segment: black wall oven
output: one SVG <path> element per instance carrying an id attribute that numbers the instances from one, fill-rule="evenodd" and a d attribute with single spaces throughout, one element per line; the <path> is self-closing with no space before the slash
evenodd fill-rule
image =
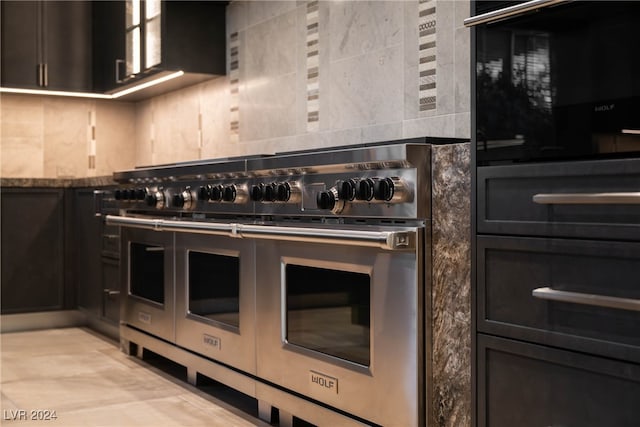
<path id="1" fill-rule="evenodd" d="M 580 159 L 638 157 L 640 153 L 640 1 L 581 1 L 569 2 L 549 0 L 524 2 L 475 2 L 477 15 L 465 21 L 467 25 L 476 25 L 476 120 L 477 158 L 480 165 L 517 162 Z"/>

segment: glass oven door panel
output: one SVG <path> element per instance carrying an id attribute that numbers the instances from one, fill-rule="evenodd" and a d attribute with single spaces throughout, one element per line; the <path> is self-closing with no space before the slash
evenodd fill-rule
<path id="1" fill-rule="evenodd" d="M 238 256 L 233 256 L 195 251 L 188 251 L 188 313 L 203 319 L 207 319 L 237 328 L 240 324 L 240 308 L 239 304 L 240 292 L 240 260 Z"/>
<path id="2" fill-rule="evenodd" d="M 162 305 L 165 303 L 164 286 L 165 281 L 164 272 L 165 263 L 164 256 L 165 247 L 156 245 L 136 242 L 131 242 L 129 247 L 130 253 L 130 281 L 129 294 Z"/>
<path id="3" fill-rule="evenodd" d="M 127 324 L 172 342 L 175 341 L 174 312 L 174 301 L 175 293 L 173 280 L 174 272 L 174 234 L 169 232 L 162 232 L 134 229 L 123 227 L 121 241 L 123 258 L 121 267 L 122 275 L 122 287 L 121 318 Z"/>
<path id="4" fill-rule="evenodd" d="M 370 274 L 292 264 L 285 265 L 286 299 L 286 341 L 291 344 L 333 356 L 365 366 L 370 366 L 371 284 Z"/>
<path id="5" fill-rule="evenodd" d="M 251 374 L 256 374 L 255 335 L 255 246 L 251 240 L 187 233 L 176 233 L 176 342 L 180 346 Z"/>

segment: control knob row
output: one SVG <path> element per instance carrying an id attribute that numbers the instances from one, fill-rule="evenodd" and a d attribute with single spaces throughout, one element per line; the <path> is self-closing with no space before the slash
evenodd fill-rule
<path id="1" fill-rule="evenodd" d="M 338 193 L 338 197 L 343 200 L 350 201 L 356 200 L 367 201 L 375 200 L 380 201 L 391 201 L 394 197 L 397 185 L 392 178 L 364 178 L 357 181 L 353 179 L 338 182 L 336 186 Z"/>
<path id="2" fill-rule="evenodd" d="M 145 200 L 146 193 L 146 189 L 142 188 L 135 189 L 116 189 L 113 194 L 115 200 L 122 201 L 141 201 Z"/>
<path id="3" fill-rule="evenodd" d="M 233 184 L 224 186 L 218 184 L 216 185 L 206 185 L 200 186 L 198 193 L 198 200 L 207 201 L 237 203 L 243 203 L 246 199 L 246 187 Z"/>
<path id="4" fill-rule="evenodd" d="M 335 187 L 333 187 L 328 190 L 319 192 L 316 200 L 318 208 L 324 210 L 330 210 L 337 214 L 343 209 L 345 201 L 371 201 L 393 203 L 403 202 L 408 198 L 409 192 L 404 182 L 399 178 L 390 178 L 376 178 L 350 179 L 337 182 Z"/>
<path id="5" fill-rule="evenodd" d="M 257 202 L 273 202 L 296 203 L 300 201 L 300 190 L 297 183 L 291 182 L 283 182 L 279 183 L 274 182 L 266 184 L 262 183 L 252 186 L 250 192 L 250 200 Z"/>

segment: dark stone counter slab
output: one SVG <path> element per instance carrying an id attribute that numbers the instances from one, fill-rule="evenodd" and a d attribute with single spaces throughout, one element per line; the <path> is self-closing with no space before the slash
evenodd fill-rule
<path id="1" fill-rule="evenodd" d="M 40 178 L 0 178 L 0 187 L 23 188 L 71 188 L 94 187 L 101 187 L 113 185 L 117 185 L 111 176 L 102 176 L 100 177 L 92 177 L 72 179 Z"/>
<path id="2" fill-rule="evenodd" d="M 431 304 L 431 316 L 427 318 L 427 330 L 431 332 L 431 347 L 429 377 L 427 381 L 431 380 L 430 392 L 431 396 L 429 417 L 436 427 L 462 427 L 471 426 L 471 310 L 470 207 L 470 143 L 432 146 L 432 234 L 433 256 Z"/>

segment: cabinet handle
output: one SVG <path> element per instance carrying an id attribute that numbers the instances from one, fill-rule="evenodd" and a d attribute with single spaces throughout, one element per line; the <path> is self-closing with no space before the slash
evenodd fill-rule
<path id="1" fill-rule="evenodd" d="M 532 199 L 534 203 L 541 204 L 640 204 L 640 192 L 614 192 L 610 193 L 577 193 L 535 194 Z"/>
<path id="2" fill-rule="evenodd" d="M 40 63 L 37 65 L 38 79 L 38 85 L 39 87 L 43 87 L 44 86 L 43 69 L 43 65 L 44 64 Z"/>
<path id="3" fill-rule="evenodd" d="M 121 83 L 125 80 L 120 77 L 120 72 L 121 64 L 125 64 L 125 60 L 121 59 L 116 59 L 115 62 L 115 79 L 116 83 Z"/>
<path id="4" fill-rule="evenodd" d="M 575 292 L 555 290 L 549 287 L 542 287 L 532 290 L 532 296 L 539 299 L 579 304 L 602 307 L 633 311 L 640 311 L 640 300 L 627 298 L 614 297 L 595 294 L 590 294 Z"/>
<path id="5" fill-rule="evenodd" d="M 468 18 L 463 21 L 465 26 L 470 27 L 482 24 L 489 23 L 523 14 L 534 10 L 560 3 L 567 2 L 566 0 L 534 0 L 489 12 L 478 15 Z"/>
<path id="6" fill-rule="evenodd" d="M 105 192 L 106 191 L 100 190 L 94 190 L 93 194 L 94 198 L 94 216 L 98 217 L 102 216 L 102 211 Z"/>
<path id="7" fill-rule="evenodd" d="M 43 65 L 43 79 L 44 87 L 48 87 L 48 65 L 49 64 L 45 63 Z"/>

